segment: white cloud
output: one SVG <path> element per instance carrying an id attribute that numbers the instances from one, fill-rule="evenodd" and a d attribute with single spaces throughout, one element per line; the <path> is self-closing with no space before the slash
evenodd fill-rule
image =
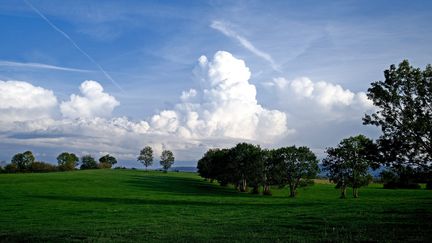
<path id="1" fill-rule="evenodd" d="M 151 128 L 160 132 L 164 131 L 168 133 L 175 133 L 181 136 L 196 139 L 214 137 L 224 137 L 242 139 L 258 140 L 267 142 L 285 135 L 288 130 L 287 127 L 286 114 L 277 110 L 268 110 L 259 105 L 256 99 L 256 87 L 248 82 L 251 75 L 249 68 L 245 65 L 244 61 L 236 58 L 227 52 L 219 51 L 214 56 L 211 62 L 205 56 L 199 57 L 199 66 L 201 75 L 200 79 L 204 88 L 199 92 L 195 90 L 191 90 L 183 93 L 181 97 L 182 103 L 177 104 L 175 110 L 163 111 L 159 114 L 152 117 Z"/>
<path id="2" fill-rule="evenodd" d="M 64 117 L 71 118 L 83 118 L 102 117 L 106 117 L 110 116 L 114 108 L 120 104 L 114 97 L 104 92 L 103 87 L 99 83 L 95 81 L 87 80 L 80 85 L 80 91 L 82 96 L 74 94 L 71 95 L 69 101 L 62 102 L 60 106 L 60 110 Z"/>
<path id="3" fill-rule="evenodd" d="M 39 87 L 34 86 L 30 83 L 19 81 L 0 81 L 0 121 L 4 122 L 23 121 L 41 119 L 50 117 L 57 106 L 57 100 L 52 91 Z"/>
<path id="4" fill-rule="evenodd" d="M 257 56 L 269 62 L 273 69 L 279 71 L 279 67 L 276 64 L 271 55 L 255 47 L 250 41 L 233 30 L 224 22 L 220 21 L 213 21 L 210 26 L 210 27 L 219 31 L 228 37 L 232 38 L 236 40 L 245 48 Z"/>

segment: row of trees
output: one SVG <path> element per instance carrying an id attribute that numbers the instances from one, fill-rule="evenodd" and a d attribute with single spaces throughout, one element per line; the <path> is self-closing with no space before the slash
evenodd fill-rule
<path id="1" fill-rule="evenodd" d="M 105 155 L 99 158 L 99 163 L 90 155 L 86 155 L 81 157 L 81 163 L 79 158 L 73 153 L 64 152 L 58 155 L 57 158 L 58 165 L 54 165 L 46 162 L 36 161 L 35 157 L 31 151 L 27 151 L 15 154 L 12 158 L 10 164 L 7 164 L 4 168 L 0 168 L 0 171 L 7 173 L 26 172 L 45 172 L 62 171 L 66 171 L 75 170 L 76 167 L 80 165 L 80 169 L 95 169 L 110 168 L 117 163 L 116 158 L 108 154 Z"/>
<path id="2" fill-rule="evenodd" d="M 147 171 L 148 167 L 153 165 L 153 159 L 154 161 L 153 154 L 153 149 L 149 146 L 145 146 L 140 152 L 139 157 L 138 155 L 137 161 L 141 162 L 145 167 Z M 171 167 L 174 163 L 175 158 L 172 151 L 168 150 L 163 150 L 160 157 L 160 164 L 165 172 L 167 172 Z"/>
<path id="3" fill-rule="evenodd" d="M 290 196 L 295 197 L 298 187 L 310 184 L 319 171 L 318 165 L 318 161 L 315 155 L 309 148 L 292 146 L 272 150 L 262 149 L 258 145 L 254 145 L 246 143 L 239 143 L 235 147 L 228 149 L 209 149 L 198 162 L 198 173 L 203 177 L 211 181 L 216 180 L 223 186 L 233 184 L 238 191 L 246 192 L 250 186 L 253 193 L 259 193 L 259 187 L 262 186 L 264 195 L 271 195 L 270 186 L 275 185 L 283 186 L 288 185 L 290 190 Z"/>
<path id="4" fill-rule="evenodd" d="M 298 188 L 312 184 L 319 170 L 317 156 L 307 147 L 299 147 L 293 146 L 274 149 L 261 149 L 259 146 L 245 143 L 240 143 L 229 149 L 209 149 L 198 162 L 198 173 L 203 177 L 211 181 L 216 180 L 223 186 L 232 183 L 239 192 L 248 192 L 248 186 L 252 186 L 252 193 L 258 193 L 260 185 L 264 195 L 271 195 L 270 186 L 289 187 L 290 197 L 295 197 Z M 369 172 L 369 168 L 375 169 L 380 166 L 375 161 L 378 147 L 369 139 L 362 135 L 343 139 L 337 147 L 327 149 L 328 156 L 323 160 L 323 169 L 341 191 L 341 198 L 345 198 L 347 187 L 353 188 L 353 197 L 357 198 L 359 188 L 368 184 L 373 180 Z"/>

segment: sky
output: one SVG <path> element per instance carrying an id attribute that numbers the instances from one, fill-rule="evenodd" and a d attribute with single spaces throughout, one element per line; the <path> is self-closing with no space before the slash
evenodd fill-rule
<path id="1" fill-rule="evenodd" d="M 57 154 L 65 151 L 72 152 L 80 156 L 90 154 L 97 158 L 107 153 L 116 157 L 123 166 L 140 167 L 136 160 L 140 149 L 148 145 L 154 148 L 156 166 L 161 150 L 168 149 L 174 152 L 177 166 L 195 166 L 197 161 L 207 149 L 230 147 L 240 142 L 256 143 L 265 149 L 293 145 L 310 147 L 321 159 L 326 148 L 337 144 L 343 138 L 363 133 L 372 138 L 379 136 L 379 129 L 362 125 L 362 117 L 376 109 L 366 95 L 371 82 L 383 79 L 383 70 L 407 58 L 413 66 L 423 68 L 431 62 L 432 52 L 432 1 L 171 1 L 85 1 L 5 0 L 0 3 L 0 160 L 8 162 L 15 153 L 32 150 L 37 160 L 55 163 Z"/>

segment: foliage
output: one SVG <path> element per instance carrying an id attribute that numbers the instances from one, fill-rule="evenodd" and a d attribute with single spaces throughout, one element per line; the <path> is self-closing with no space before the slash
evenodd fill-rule
<path id="1" fill-rule="evenodd" d="M 248 181 L 254 189 L 253 193 L 257 193 L 258 187 L 262 183 L 263 170 L 263 163 L 261 149 L 259 146 L 246 143 L 238 143 L 234 148 L 230 149 L 228 154 L 231 165 L 232 163 L 231 181 L 235 183 L 236 186 L 240 192 L 246 192 L 248 188 Z"/>
<path id="2" fill-rule="evenodd" d="M 32 163 L 31 164 L 29 170 L 29 171 L 37 173 L 49 172 L 53 172 L 58 171 L 58 170 L 57 166 L 44 162 L 36 161 Z"/>
<path id="3" fill-rule="evenodd" d="M 386 189 L 394 189 L 398 188 L 403 189 L 420 189 L 420 185 L 414 181 L 418 174 L 414 169 L 408 166 L 406 167 L 399 167 L 398 171 L 392 168 L 385 170 L 380 173 L 381 180 L 384 185 L 385 190 Z"/>
<path id="4" fill-rule="evenodd" d="M 81 164 L 80 169 L 84 170 L 87 169 L 97 169 L 98 167 L 98 165 L 95 159 L 90 155 L 86 155 L 81 158 Z"/>
<path id="5" fill-rule="evenodd" d="M 363 118 L 364 124 L 368 124 L 377 126 L 381 128 L 382 133 L 380 137 L 377 141 L 380 149 L 382 162 L 386 165 L 391 167 L 400 175 L 406 167 L 411 167 L 423 173 L 431 173 L 432 147 L 432 66 L 428 65 L 423 71 L 418 68 L 412 67 L 406 59 L 398 67 L 391 65 L 389 69 L 384 71 L 385 80 L 373 82 L 368 90 L 368 98 L 372 100 L 374 105 L 378 108 L 376 112 Z"/>
<path id="6" fill-rule="evenodd" d="M 67 171 L 74 170 L 77 165 L 78 167 L 79 162 L 79 158 L 73 153 L 63 152 L 57 156 L 58 166 L 61 171 Z"/>
<path id="7" fill-rule="evenodd" d="M 174 164 L 174 161 L 175 159 L 173 154 L 172 151 L 168 150 L 163 150 L 160 159 L 160 163 L 163 168 L 164 172 L 167 172 L 170 167 Z"/>
<path id="8" fill-rule="evenodd" d="M 28 170 L 33 162 L 35 161 L 35 157 L 33 155 L 31 151 L 27 151 L 23 153 L 19 153 L 15 154 L 11 160 L 11 163 L 15 165 L 19 171 L 24 172 Z"/>
<path id="9" fill-rule="evenodd" d="M 137 159 L 139 161 L 146 167 L 147 170 L 147 167 L 152 165 L 153 163 L 153 149 L 149 146 L 145 146 L 140 152 L 140 154 Z"/>
<path id="10" fill-rule="evenodd" d="M 108 154 L 107 154 L 99 158 L 99 163 L 98 167 L 101 168 L 112 168 L 113 165 L 117 163 L 117 162 L 116 158 Z"/>
<path id="11" fill-rule="evenodd" d="M 346 187 L 353 187 L 353 196 L 358 198 L 358 188 L 366 185 L 370 183 L 370 176 L 368 170 L 370 167 L 377 168 L 377 164 L 372 160 L 376 157 L 377 149 L 373 141 L 363 135 L 359 135 L 354 137 L 350 137 L 342 140 L 336 148 L 326 148 L 327 157 L 323 161 L 323 165 L 328 174 L 330 181 L 336 183 L 336 188 L 341 188 L 341 198 L 346 198 Z"/>
<path id="12" fill-rule="evenodd" d="M 288 184 L 290 191 L 290 197 L 295 197 L 300 184 L 304 186 L 308 184 L 307 182 L 300 182 L 303 180 L 313 179 L 319 171 L 318 165 L 318 161 L 315 155 L 309 148 L 305 147 L 300 147 L 292 146 L 290 147 L 285 147 L 277 149 L 274 153 L 273 158 L 278 166 L 279 165 L 282 180 L 279 184 Z"/>
<path id="13" fill-rule="evenodd" d="M 16 164 L 12 163 L 11 164 L 7 164 L 4 169 L 4 172 L 7 173 L 14 173 L 19 172 L 19 170 Z"/>

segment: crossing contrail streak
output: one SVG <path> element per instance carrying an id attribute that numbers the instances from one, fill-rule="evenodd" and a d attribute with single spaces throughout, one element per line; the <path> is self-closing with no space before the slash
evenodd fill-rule
<path id="1" fill-rule="evenodd" d="M 103 73 L 105 77 L 111 81 L 117 88 L 123 92 L 125 92 L 121 87 L 104 69 L 99 63 L 95 61 L 92 57 L 76 44 L 76 42 L 67 34 L 55 25 L 41 12 L 34 6 L 29 2 L 26 0 L 23 1 L 36 13 L 44 20 L 55 30 L 64 36 L 71 44 L 89 60 Z"/>

